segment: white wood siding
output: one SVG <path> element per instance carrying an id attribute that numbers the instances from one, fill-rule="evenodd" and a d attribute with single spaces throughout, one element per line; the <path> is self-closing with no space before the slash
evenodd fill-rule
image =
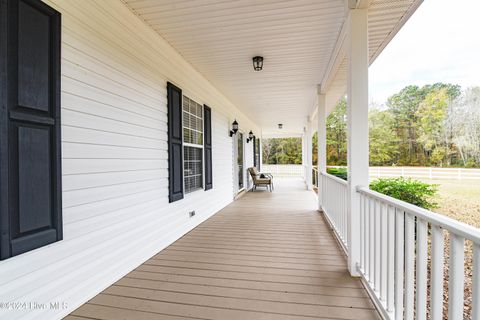
<path id="1" fill-rule="evenodd" d="M 175 51 L 170 45 L 126 8 L 120 0 L 101 1 L 85 0 L 79 1 L 51 0 L 45 1 L 62 13 L 62 109 L 63 197 L 64 240 L 42 248 L 0 262 L 0 302 L 14 301 L 40 303 L 64 302 L 67 308 L 39 310 L 0 310 L 0 319 L 54 319 L 64 316 L 232 201 L 232 140 L 228 135 L 229 125 L 236 117 L 242 130 L 260 132 L 258 128 Z M 212 107 L 213 170 L 213 189 L 186 194 L 185 199 L 169 204 L 168 199 L 166 81 L 171 81 L 183 89 L 184 93 L 199 103 Z M 246 150 L 247 167 L 253 165 L 252 145 L 248 143 Z M 197 211 L 194 219 L 187 216 L 190 210 Z"/>

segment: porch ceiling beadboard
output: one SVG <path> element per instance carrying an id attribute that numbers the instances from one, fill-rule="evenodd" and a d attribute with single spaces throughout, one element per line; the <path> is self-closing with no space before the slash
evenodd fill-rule
<path id="1" fill-rule="evenodd" d="M 0 302 L 16 301 L 37 303 L 66 302 L 67 309 L 12 310 L 7 308 L 0 309 L 0 319 L 59 319 L 147 259 L 161 250 L 232 201 L 232 141 L 228 134 L 229 126 L 234 117 L 238 119 L 241 130 L 259 132 L 259 127 L 249 119 L 156 33 L 143 23 L 120 1 L 74 1 L 50 0 L 45 2 L 62 13 L 62 161 L 64 240 L 0 262 Z M 190 193 L 184 199 L 173 204 L 168 204 L 166 80 L 177 83 L 186 95 L 201 104 L 208 104 L 212 109 L 213 171 L 213 190 Z M 253 166 L 253 149 L 246 148 L 246 166 Z M 196 216 L 190 219 L 188 212 L 196 210 Z"/>
<path id="2" fill-rule="evenodd" d="M 247 1 L 225 0 L 172 1 L 162 0 L 123 0 L 130 9 L 161 35 L 204 75 L 246 112 L 258 120 L 264 133 L 277 133 L 277 123 L 284 123 L 284 132 L 302 133 L 308 116 L 316 103 L 316 86 L 321 83 L 328 69 L 346 17 L 345 0 L 291 0 L 285 1 L 273 0 Z M 369 12 L 370 34 L 369 39 L 371 63 L 421 2 L 416 0 L 372 0 Z M 336 72 L 336 85 L 328 100 L 331 107 L 345 92 L 346 80 L 344 68 Z M 264 69 L 260 72 L 253 71 L 252 56 L 261 55 L 265 58 Z"/>

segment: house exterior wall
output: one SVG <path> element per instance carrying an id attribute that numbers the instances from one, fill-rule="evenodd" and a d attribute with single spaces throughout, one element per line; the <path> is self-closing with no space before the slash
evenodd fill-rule
<path id="1" fill-rule="evenodd" d="M 0 319 L 50 319 L 61 318 L 228 204 L 233 200 L 232 151 L 232 139 L 228 135 L 230 123 L 236 118 L 242 131 L 260 133 L 259 128 L 244 115 L 189 64 L 164 40 L 127 9 L 121 1 L 81 1 L 50 0 L 44 1 L 62 13 L 62 164 L 64 240 L 0 262 L 0 302 L 14 301 L 39 304 L 46 303 L 47 308 L 11 310 L 4 308 L 0 310 Z M 213 189 L 186 194 L 184 199 L 168 204 L 167 131 L 167 80 L 182 88 L 184 94 L 201 104 L 208 104 L 212 109 Z M 245 167 L 253 166 L 253 145 L 248 143 L 245 150 L 246 162 Z M 188 212 L 195 209 L 196 215 L 190 219 Z"/>

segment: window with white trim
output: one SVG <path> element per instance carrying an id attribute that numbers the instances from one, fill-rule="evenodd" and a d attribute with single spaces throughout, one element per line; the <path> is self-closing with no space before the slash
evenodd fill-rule
<path id="1" fill-rule="evenodd" d="M 203 106 L 183 95 L 183 136 L 184 158 L 184 179 L 185 193 L 189 193 L 203 188 L 203 110 Z"/>

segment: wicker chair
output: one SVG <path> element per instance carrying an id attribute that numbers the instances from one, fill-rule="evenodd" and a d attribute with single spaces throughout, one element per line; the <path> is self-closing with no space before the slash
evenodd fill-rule
<path id="1" fill-rule="evenodd" d="M 259 173 L 256 167 L 250 167 L 252 168 L 248 168 L 248 171 L 251 176 L 252 177 L 254 186 L 253 185 L 253 190 L 256 190 L 257 185 L 258 186 L 264 186 L 268 189 L 269 187 L 270 191 L 270 192 L 274 189 L 273 184 L 273 176 L 269 173 Z"/>

